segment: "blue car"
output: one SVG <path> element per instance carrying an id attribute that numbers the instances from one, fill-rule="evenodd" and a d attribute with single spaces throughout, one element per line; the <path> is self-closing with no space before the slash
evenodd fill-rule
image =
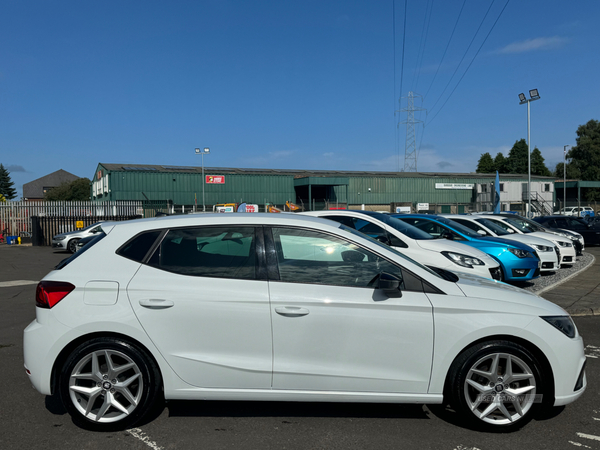
<path id="1" fill-rule="evenodd" d="M 540 271 L 540 260 L 535 250 L 528 246 L 519 242 L 493 237 L 483 237 L 463 225 L 441 216 L 416 214 L 393 214 L 392 216 L 418 228 L 437 238 L 451 239 L 476 248 L 488 254 L 498 261 L 503 273 L 503 281 L 524 281 L 539 277 Z"/>

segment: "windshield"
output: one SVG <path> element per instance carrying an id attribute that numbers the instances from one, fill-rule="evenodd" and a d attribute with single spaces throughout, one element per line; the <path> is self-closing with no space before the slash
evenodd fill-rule
<path id="1" fill-rule="evenodd" d="M 97 222 L 93 224 L 78 231 L 85 231 L 90 230 L 97 226 L 100 226 L 102 222 Z"/>
<path id="2" fill-rule="evenodd" d="M 361 232 L 346 226 L 341 223 L 339 228 L 348 232 L 351 234 L 368 240 L 379 247 L 392 252 L 399 256 L 401 258 L 415 265 L 433 275 L 439 278 L 443 278 L 441 276 L 427 267 L 416 261 L 407 256 L 394 248 L 387 245 Z"/>
<path id="3" fill-rule="evenodd" d="M 533 222 L 531 223 L 521 218 L 515 218 L 509 217 L 511 218 L 506 218 L 506 221 L 521 231 L 525 233 L 529 233 L 537 231 L 542 231 L 544 230 L 539 230 L 539 226 Z M 535 226 L 533 225 L 531 224 L 535 224 Z"/>
<path id="4" fill-rule="evenodd" d="M 511 234 L 495 222 L 491 220 L 487 219 L 478 219 L 480 218 L 476 219 L 475 218 L 476 222 L 480 223 L 499 236 L 503 236 Z"/>
<path id="5" fill-rule="evenodd" d="M 389 225 L 406 236 L 416 240 L 430 240 L 434 239 L 434 237 L 420 229 L 412 225 L 406 223 L 394 217 L 385 217 L 388 219 L 384 222 Z"/>
<path id="6" fill-rule="evenodd" d="M 480 238 L 482 236 L 472 230 L 461 224 L 452 220 L 442 217 L 437 216 L 436 219 L 438 222 L 451 227 L 455 230 L 469 237 L 474 238 Z"/>

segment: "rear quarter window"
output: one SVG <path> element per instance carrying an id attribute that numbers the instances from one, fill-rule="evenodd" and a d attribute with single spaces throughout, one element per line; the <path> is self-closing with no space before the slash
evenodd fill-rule
<path id="1" fill-rule="evenodd" d="M 137 262 L 143 262 L 143 261 L 148 253 L 153 247 L 158 238 L 163 232 L 163 230 L 152 230 L 139 234 L 119 248 L 116 253 L 119 255 Z"/>

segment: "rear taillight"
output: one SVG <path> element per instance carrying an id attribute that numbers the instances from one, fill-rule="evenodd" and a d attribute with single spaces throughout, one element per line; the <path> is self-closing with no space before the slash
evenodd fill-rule
<path id="1" fill-rule="evenodd" d="M 75 286 L 67 282 L 47 281 L 42 281 L 37 285 L 36 296 L 36 306 L 42 308 L 50 309 L 54 306 L 75 289 Z"/>

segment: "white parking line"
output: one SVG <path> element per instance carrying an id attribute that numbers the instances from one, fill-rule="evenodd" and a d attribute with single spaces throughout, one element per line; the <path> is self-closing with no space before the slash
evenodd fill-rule
<path id="1" fill-rule="evenodd" d="M 588 446 L 577 442 L 571 441 L 567 441 L 571 444 L 575 446 L 588 448 L 592 448 Z"/>
<path id="2" fill-rule="evenodd" d="M 132 428 L 134 429 L 129 429 L 127 430 L 130 434 L 138 439 L 154 450 L 163 450 L 163 447 L 162 447 L 158 445 L 153 441 L 151 441 L 147 434 L 140 429 L 138 428 Z"/>
<path id="3" fill-rule="evenodd" d="M 0 282 L 0 287 L 7 287 L 18 286 L 36 284 L 38 283 L 38 281 L 26 280 L 14 280 L 12 281 Z"/>
<path id="4" fill-rule="evenodd" d="M 579 433 L 576 433 L 579 437 L 592 440 L 600 441 L 600 436 L 591 435 L 577 432 Z"/>

